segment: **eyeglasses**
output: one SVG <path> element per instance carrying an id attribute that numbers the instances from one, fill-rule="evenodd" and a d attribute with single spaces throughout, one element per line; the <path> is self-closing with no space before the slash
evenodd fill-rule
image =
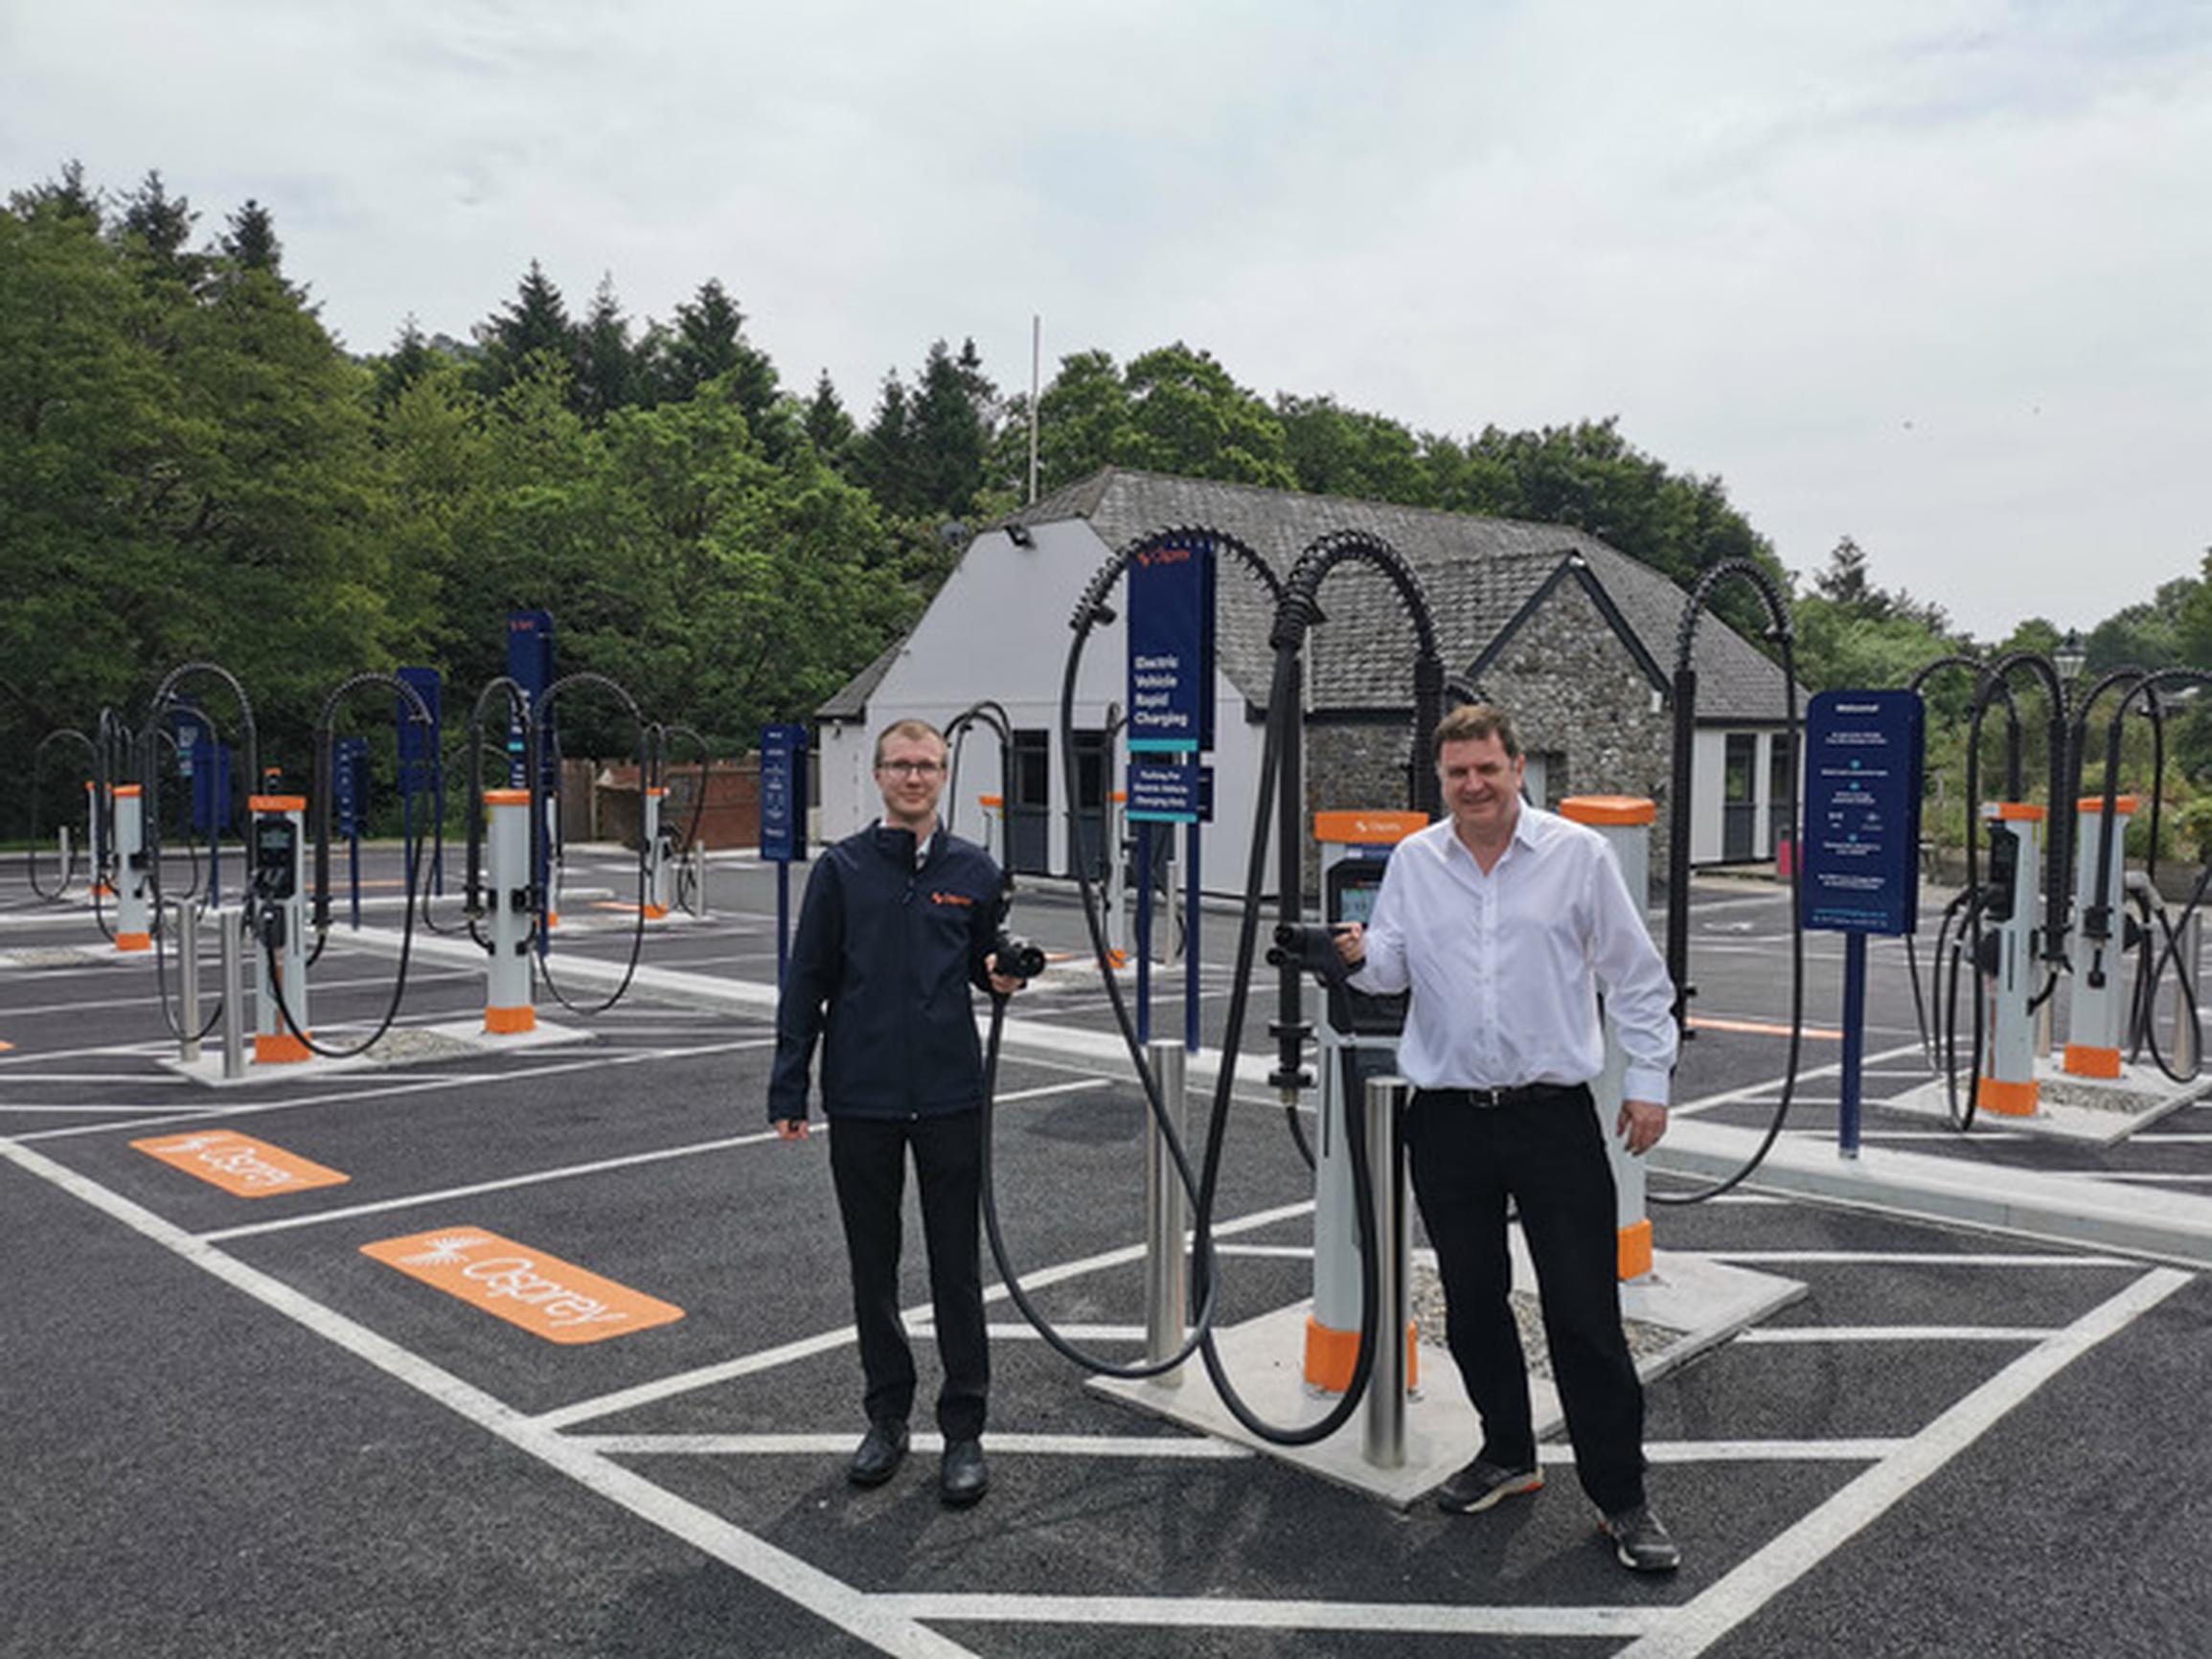
<path id="1" fill-rule="evenodd" d="M 894 760 L 878 762 L 877 770 L 905 777 L 923 777 L 932 775 L 943 769 L 943 763 L 936 761 L 911 760 Z"/>

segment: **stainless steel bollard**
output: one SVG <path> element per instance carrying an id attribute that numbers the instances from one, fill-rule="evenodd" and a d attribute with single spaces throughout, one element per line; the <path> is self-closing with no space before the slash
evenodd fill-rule
<path id="1" fill-rule="evenodd" d="M 1171 1357 L 1185 1342 L 1187 1289 L 1185 1244 L 1186 1194 L 1166 1135 L 1159 1122 L 1148 1114 L 1145 1206 L 1146 1253 L 1144 1304 L 1148 1361 L 1157 1363 Z M 1153 1041 L 1147 1046 L 1147 1061 L 1158 1085 L 1161 1102 L 1179 1140 L 1185 1121 L 1186 1053 L 1180 1042 Z M 1180 1386 L 1182 1366 L 1159 1375 L 1156 1380 L 1164 1386 Z"/>
<path id="2" fill-rule="evenodd" d="M 223 1002 L 222 1011 L 223 1076 L 227 1080 L 244 1077 L 246 1070 L 244 1034 L 245 1018 L 242 912 L 236 910 L 216 912 L 220 947 L 220 967 Z"/>
<path id="3" fill-rule="evenodd" d="M 186 898 L 177 905 L 180 990 L 180 1061 L 189 1064 L 201 1059 L 200 1027 L 201 1023 L 199 964 L 198 960 L 200 905 L 195 898 Z"/>
<path id="4" fill-rule="evenodd" d="M 694 868 L 693 893 L 694 897 L 694 914 L 696 919 L 705 920 L 709 915 L 706 876 L 707 867 L 703 839 L 694 842 L 691 851 Z"/>
<path id="5" fill-rule="evenodd" d="M 1410 1286 L 1410 1236 L 1405 1200 L 1405 1175 L 1401 1125 L 1411 1089 L 1402 1077 L 1376 1077 L 1366 1081 L 1364 1122 L 1375 1210 L 1378 1249 L 1378 1348 L 1367 1392 L 1363 1444 L 1365 1462 L 1379 1468 L 1402 1468 L 1406 1454 L 1407 1340 Z"/>
<path id="6" fill-rule="evenodd" d="M 2186 1076 L 2197 1067 L 2199 1057 L 2199 1030 L 2190 1006 L 2190 992 L 2195 992 L 2201 1003 L 2202 994 L 2200 977 L 2201 943 L 2201 914 L 2192 913 L 2179 931 L 2176 948 L 2177 967 L 2172 995 L 2173 1034 L 2170 1046 L 2170 1062 L 2174 1070 Z"/>

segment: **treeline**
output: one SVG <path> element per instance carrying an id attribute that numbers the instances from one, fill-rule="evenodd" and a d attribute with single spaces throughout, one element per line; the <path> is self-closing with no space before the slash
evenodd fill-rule
<path id="1" fill-rule="evenodd" d="M 803 716 L 914 620 L 973 531 L 1019 506 L 1029 489 L 1029 407 L 995 385 L 971 342 L 932 344 L 913 371 L 889 373 L 856 417 L 825 374 L 797 390 L 750 338 L 738 298 L 710 278 L 666 320 L 631 318 L 608 280 L 579 315 L 535 262 L 507 303 L 459 340 L 404 324 L 387 350 L 354 356 L 330 336 L 265 209 L 251 200 L 202 235 L 199 213 L 153 173 L 120 197 L 93 188 L 72 165 L 0 209 L 0 680 L 8 765 L 45 730 L 88 723 L 103 704 L 132 712 L 162 670 L 193 658 L 224 662 L 251 688 L 273 747 L 297 764 L 322 696 L 351 670 L 407 662 L 439 664 L 463 697 L 504 669 L 504 612 L 518 606 L 552 610 L 561 670 L 597 669 L 631 686 L 650 714 L 741 745 L 766 719 Z M 1686 583 L 1722 557 L 1780 564 L 1716 478 L 1676 474 L 1602 419 L 1537 431 L 1432 434 L 1318 397 L 1252 392 L 1205 352 L 1177 342 L 1120 362 L 1102 351 L 1066 355 L 1038 402 L 1038 485 L 1046 493 L 1108 465 L 1579 526 Z M 1893 683 L 1947 637 L 1945 619 L 1871 587 L 1848 542 L 1801 599 L 1801 669 L 1811 683 Z M 2200 602 L 2162 591 L 2144 627 Z"/>

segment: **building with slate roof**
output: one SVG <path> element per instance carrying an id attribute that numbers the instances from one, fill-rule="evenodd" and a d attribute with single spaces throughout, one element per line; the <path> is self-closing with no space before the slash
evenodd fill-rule
<path id="1" fill-rule="evenodd" d="M 831 840 L 871 822 L 879 806 L 870 773 L 874 731 L 909 714 L 944 724 L 983 698 L 998 706 L 1012 736 L 1006 762 L 990 730 L 971 726 L 946 809 L 957 831 L 988 842 L 1020 873 L 1069 874 L 1078 847 L 1097 847 L 1109 785 L 1126 761 L 1110 739 L 1129 691 L 1120 624 L 1091 631 L 1078 671 L 1073 756 L 1061 753 L 1058 712 L 1078 600 L 1113 551 L 1164 529 L 1199 526 L 1238 537 L 1282 574 L 1321 535 L 1355 529 L 1395 547 L 1424 587 L 1448 676 L 1515 713 L 1529 761 L 1527 793 L 1542 805 L 1571 794 L 1640 794 L 1658 802 L 1665 835 L 1673 722 L 1666 705 L 1686 594 L 1662 575 L 1578 530 L 1107 467 L 978 534 L 916 627 L 819 709 L 820 835 Z M 1414 633 L 1391 583 L 1366 564 L 1347 562 L 1334 571 L 1319 592 L 1323 619 L 1307 638 L 1307 796 L 1312 809 L 1403 807 L 1410 765 L 1428 762 L 1410 727 Z M 1694 659 L 1699 682 L 1690 857 L 1699 865 L 1772 859 L 1789 791 L 1784 675 L 1768 658 L 1709 612 L 1700 624 Z M 1272 606 L 1259 580 L 1231 558 L 1220 564 L 1214 832 L 1204 842 L 1204 884 L 1214 891 L 1242 885 L 1272 656 L 1267 644 Z M 1070 760 L 1080 830 L 1065 812 Z"/>

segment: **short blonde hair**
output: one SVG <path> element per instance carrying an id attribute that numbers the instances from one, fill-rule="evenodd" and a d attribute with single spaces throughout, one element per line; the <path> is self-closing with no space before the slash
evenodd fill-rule
<path id="1" fill-rule="evenodd" d="M 896 721 L 882 729 L 876 738 L 873 765 L 878 768 L 882 767 L 886 744 L 894 739 L 925 739 L 934 741 L 939 751 L 938 758 L 942 762 L 948 755 L 948 745 L 942 732 L 927 721 L 918 718 L 904 718 Z"/>

